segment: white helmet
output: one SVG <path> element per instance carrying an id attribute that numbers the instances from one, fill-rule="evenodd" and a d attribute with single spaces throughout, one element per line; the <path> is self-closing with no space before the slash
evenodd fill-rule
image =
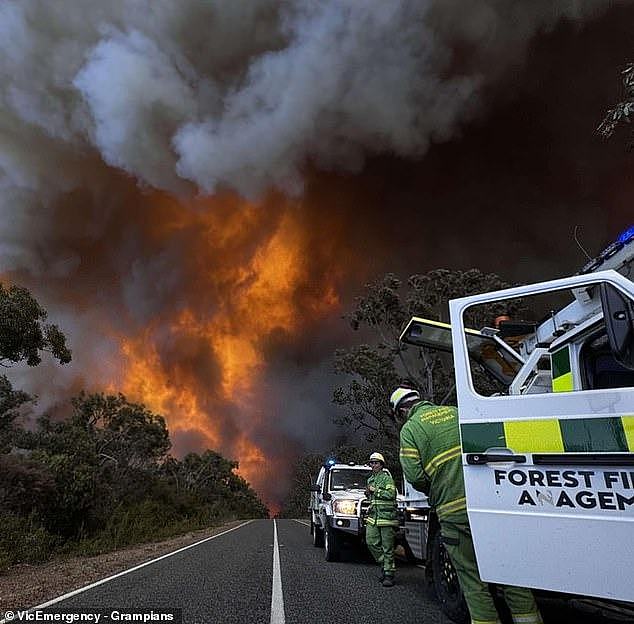
<path id="1" fill-rule="evenodd" d="M 392 394 L 390 398 L 390 404 L 392 411 L 395 411 L 406 402 L 409 402 L 420 399 L 420 395 L 418 391 L 414 389 L 406 387 L 398 387 Z"/>
<path id="2" fill-rule="evenodd" d="M 373 452 L 369 457 L 369 461 L 379 461 L 383 463 L 383 465 L 385 465 L 385 461 L 384 457 L 381 453 L 377 452 Z"/>

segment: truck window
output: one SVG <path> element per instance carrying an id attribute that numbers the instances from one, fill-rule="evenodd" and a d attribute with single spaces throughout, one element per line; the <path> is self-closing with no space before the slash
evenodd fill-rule
<path id="1" fill-rule="evenodd" d="M 471 373 L 474 385 L 479 393 L 488 396 L 495 394 L 505 394 L 522 367 L 521 361 L 512 357 L 495 342 L 491 337 L 467 335 L 467 347 L 469 352 Z"/>
<path id="2" fill-rule="evenodd" d="M 440 321 L 418 317 L 413 317 L 404 329 L 400 338 L 402 346 L 401 355 L 409 374 L 424 379 L 429 379 L 431 370 L 435 386 L 442 394 L 442 403 L 455 401 L 454 367 L 453 363 L 451 325 Z M 496 337 L 488 333 L 467 327 L 465 334 L 473 377 L 479 391 L 487 395 L 495 393 L 505 393 L 524 363 L 517 353 Z"/>
<path id="3" fill-rule="evenodd" d="M 610 349 L 607 335 L 604 329 L 588 339 L 580 351 L 580 359 L 582 371 L 583 389 L 602 389 L 628 387 L 634 387 L 634 370 L 628 369 L 615 360 Z"/>
<path id="4" fill-rule="evenodd" d="M 366 489 L 367 480 L 371 473 L 371 469 L 366 470 L 350 469 L 330 469 L 330 490 Z"/>
<path id="5" fill-rule="evenodd" d="M 483 340 L 478 352 L 472 340 L 467 342 L 470 359 L 471 387 L 480 396 L 492 396 L 502 394 L 539 394 L 625 387 L 634 387 L 634 372 L 621 365 L 612 354 L 603 319 L 599 284 L 594 284 L 583 288 L 563 289 L 470 306 L 465 310 L 464 319 L 472 326 L 475 318 L 488 327 L 480 331 L 492 335 L 502 341 L 521 356 L 523 365 L 511 367 L 512 362 L 496 361 L 501 355 Z M 483 377 L 477 366 L 485 362 L 489 370 L 497 368 L 498 381 L 503 380 L 507 388 L 496 391 L 495 384 Z"/>

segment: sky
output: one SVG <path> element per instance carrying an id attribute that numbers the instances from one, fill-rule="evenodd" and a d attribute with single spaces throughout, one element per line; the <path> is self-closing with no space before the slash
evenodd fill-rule
<path id="1" fill-rule="evenodd" d="M 283 499 L 290 461 L 304 451 L 325 448 L 337 432 L 332 423 L 333 351 L 359 340 L 342 319 L 367 282 L 391 271 L 404 277 L 439 267 L 493 271 L 510 281 L 535 281 L 574 273 L 585 261 L 573 232 L 592 256 L 632 222 L 632 161 L 622 132 L 606 143 L 594 133 L 604 113 L 620 97 L 620 72 L 632 57 L 633 2 L 594 0 L 559 1 L 477 0 L 466 5 L 456 0 L 270 1 L 120 0 L 52 3 L 8 0 L 0 5 L 0 269 L 3 279 L 28 286 L 68 336 L 74 363 L 10 371 L 15 384 L 39 395 L 38 410 L 64 411 L 68 398 L 81 389 L 124 393 L 166 416 L 176 455 L 211 447 L 240 462 L 240 471 L 270 503 Z"/>

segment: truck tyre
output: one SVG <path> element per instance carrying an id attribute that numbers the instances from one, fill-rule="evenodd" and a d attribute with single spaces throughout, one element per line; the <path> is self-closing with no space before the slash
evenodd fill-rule
<path id="1" fill-rule="evenodd" d="M 340 537 L 337 531 L 328 525 L 326 525 L 324 537 L 325 555 L 325 559 L 329 562 L 338 561 L 340 552 Z"/>
<path id="2" fill-rule="evenodd" d="M 460 587 L 455 569 L 442 542 L 440 530 L 436 529 L 431 539 L 431 555 L 432 581 L 435 593 L 443 612 L 451 619 L 458 624 L 467 624 L 471 621 L 463 593 Z"/>
<path id="3" fill-rule="evenodd" d="M 418 559 L 414 554 L 406 539 L 403 539 L 402 545 L 404 552 L 405 558 L 408 563 L 413 564 L 417 563 Z"/>
<path id="4" fill-rule="evenodd" d="M 322 547 L 324 544 L 324 535 L 323 530 L 314 523 L 311 518 L 311 530 L 312 540 L 313 546 L 318 547 Z"/>

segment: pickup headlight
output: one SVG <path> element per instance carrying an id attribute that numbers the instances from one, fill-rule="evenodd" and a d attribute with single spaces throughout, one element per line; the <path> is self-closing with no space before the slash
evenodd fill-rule
<path id="1" fill-rule="evenodd" d="M 333 509 L 336 514 L 349 515 L 356 515 L 356 509 L 357 501 L 353 500 L 343 499 L 334 501 Z"/>

